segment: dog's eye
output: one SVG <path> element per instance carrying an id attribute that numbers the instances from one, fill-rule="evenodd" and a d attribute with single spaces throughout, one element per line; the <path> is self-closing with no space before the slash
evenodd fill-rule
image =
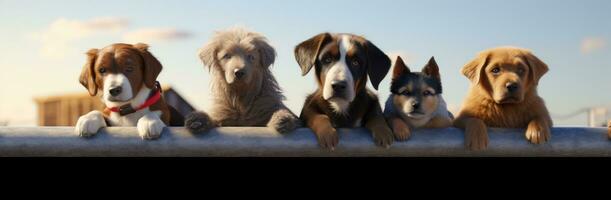
<path id="1" fill-rule="evenodd" d="M 255 56 L 251 54 L 247 56 L 248 60 L 250 61 L 254 61 L 255 60 Z"/>
<path id="2" fill-rule="evenodd" d="M 519 69 L 518 69 L 517 73 L 521 75 L 524 74 L 525 70 L 521 68 Z"/>
<path id="3" fill-rule="evenodd" d="M 500 73 L 500 68 L 494 68 L 493 70 L 492 68 L 492 73 L 495 74 L 496 74 Z"/>
<path id="4" fill-rule="evenodd" d="M 407 96 L 411 95 L 411 92 L 410 92 L 406 90 L 407 91 L 404 91 L 400 94 Z"/>
<path id="5" fill-rule="evenodd" d="M 326 64 L 330 64 L 332 61 L 333 60 L 329 57 L 325 57 L 324 59 L 323 57 L 323 63 Z"/>
<path id="6" fill-rule="evenodd" d="M 359 61 L 355 59 L 356 60 L 352 60 L 351 64 L 353 65 L 351 66 L 359 66 L 360 64 L 360 62 Z"/>
<path id="7" fill-rule="evenodd" d="M 106 69 L 104 68 L 100 68 L 99 71 L 100 74 L 102 74 L 106 73 Z"/>
<path id="8" fill-rule="evenodd" d="M 132 67 L 128 67 L 124 70 L 129 73 L 130 73 L 134 71 L 134 68 Z"/>
<path id="9" fill-rule="evenodd" d="M 425 96 L 429 96 L 433 95 L 433 93 L 429 91 L 424 91 L 423 94 Z"/>
<path id="10" fill-rule="evenodd" d="M 231 58 L 231 55 L 230 54 L 226 54 L 221 58 L 223 59 L 227 59 Z"/>

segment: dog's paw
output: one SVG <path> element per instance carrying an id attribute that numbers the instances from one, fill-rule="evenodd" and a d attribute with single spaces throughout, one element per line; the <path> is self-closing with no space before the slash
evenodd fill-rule
<path id="1" fill-rule="evenodd" d="M 381 147 L 390 148 L 390 147 L 394 141 L 394 136 L 391 130 L 387 127 L 385 128 L 381 128 L 377 130 L 373 130 L 372 133 L 373 139 L 376 145 Z"/>
<path id="2" fill-rule="evenodd" d="M 549 127 L 543 125 L 537 121 L 534 120 L 529 123 L 526 131 L 525 136 L 527 140 L 534 144 L 541 144 L 546 142 L 551 138 L 550 129 Z"/>
<path id="3" fill-rule="evenodd" d="M 331 128 L 325 131 L 322 131 L 316 134 L 319 146 L 324 149 L 327 149 L 333 151 L 338 144 L 339 142 L 339 137 L 336 129 L 335 128 Z"/>
<path id="4" fill-rule="evenodd" d="M 185 119 L 185 128 L 186 128 L 192 133 L 197 133 L 206 132 L 212 128 L 214 127 L 214 126 L 210 117 L 204 112 L 192 112 L 192 113 L 186 116 Z"/>
<path id="5" fill-rule="evenodd" d="M 276 111 L 271 117 L 269 122 L 268 122 L 267 126 L 275 130 L 279 133 L 283 134 L 288 133 L 296 129 L 299 125 L 299 119 L 289 111 L 285 109 L 281 109 L 281 110 Z"/>
<path id="6" fill-rule="evenodd" d="M 149 113 L 138 120 L 137 125 L 138 132 L 140 137 L 145 140 L 149 140 L 156 139 L 160 137 L 164 127 L 166 127 L 166 126 L 161 120 L 158 115 L 153 113 Z"/>
<path id="7" fill-rule="evenodd" d="M 93 111 L 89 113 L 80 117 L 77 122 L 75 128 L 75 132 L 78 136 L 83 137 L 89 137 L 95 135 L 98 131 L 99 129 L 107 126 L 104 118 L 101 112 L 97 111 Z"/>
<path id="8" fill-rule="evenodd" d="M 396 118 L 395 117 L 392 121 L 392 129 L 395 139 L 399 141 L 403 141 L 408 140 L 411 136 L 411 131 L 407 125 L 400 119 Z"/>
<path id="9" fill-rule="evenodd" d="M 465 144 L 468 149 L 473 150 L 482 150 L 486 149 L 489 141 L 488 137 L 487 128 L 485 124 L 481 121 L 477 122 L 468 123 L 465 129 Z"/>

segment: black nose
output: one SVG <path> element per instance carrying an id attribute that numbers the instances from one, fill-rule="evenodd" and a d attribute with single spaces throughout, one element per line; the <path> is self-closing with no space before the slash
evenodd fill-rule
<path id="1" fill-rule="evenodd" d="M 109 90 L 109 91 L 112 96 L 116 96 L 120 94 L 121 94 L 122 90 L 122 87 L 116 87 Z"/>
<path id="2" fill-rule="evenodd" d="M 348 84 L 344 81 L 340 81 L 338 82 L 332 83 L 332 86 L 333 90 L 338 91 L 342 91 L 346 89 L 347 85 Z"/>
<path id="3" fill-rule="evenodd" d="M 237 79 L 241 79 L 245 74 L 244 70 L 236 70 L 235 69 L 234 74 Z"/>
<path id="4" fill-rule="evenodd" d="M 413 101 L 412 106 L 414 109 L 418 109 L 420 107 L 420 103 L 418 102 L 414 102 Z"/>
<path id="5" fill-rule="evenodd" d="M 507 90 L 510 92 L 514 92 L 518 90 L 518 88 L 519 88 L 517 83 L 508 83 L 506 86 Z"/>

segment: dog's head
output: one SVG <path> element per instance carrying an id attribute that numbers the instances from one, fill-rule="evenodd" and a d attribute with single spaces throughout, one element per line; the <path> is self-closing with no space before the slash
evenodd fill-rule
<path id="1" fill-rule="evenodd" d="M 157 78 L 162 69 L 160 62 L 148 51 L 148 45 L 140 43 L 134 45 L 117 43 L 106 47 L 102 49 L 92 49 L 87 52 L 87 59 L 86 63 L 83 67 L 79 80 L 82 85 L 87 88 L 91 96 L 96 96 L 99 90 L 103 91 L 102 99 L 107 102 L 125 102 L 131 100 L 144 87 L 153 89 Z"/>
<path id="2" fill-rule="evenodd" d="M 419 119 L 431 116 L 436 111 L 440 101 L 442 90 L 439 68 L 433 56 L 420 72 L 411 72 L 400 57 L 398 57 L 393 70 L 391 86 L 391 92 L 395 109 L 402 112 L 407 117 L 415 119 Z"/>
<path id="3" fill-rule="evenodd" d="M 482 87 L 497 104 L 504 104 L 519 103 L 523 101 L 526 94 L 535 91 L 540 79 L 548 70 L 548 66 L 528 50 L 514 47 L 500 47 L 481 52 L 475 59 L 471 61 L 462 68 L 462 73 L 471 80 L 473 85 Z"/>
<path id="4" fill-rule="evenodd" d="M 390 67 L 390 59 L 377 47 L 374 44 L 362 37 L 350 34 L 338 34 L 322 33 L 311 38 L 299 44 L 295 49 L 295 57 L 302 70 L 302 75 L 306 75 L 314 66 L 319 86 L 322 90 L 322 95 L 325 100 L 333 102 L 340 102 L 349 103 L 353 101 L 357 92 L 364 91 L 368 75 L 371 80 L 373 87 L 377 90 L 379 84 L 387 73 Z"/>
<path id="5" fill-rule="evenodd" d="M 239 28 L 227 30 L 217 32 L 215 35 L 204 47 L 199 50 L 198 54 L 203 64 L 216 72 L 222 73 L 228 85 L 229 84 L 239 83 L 246 84 L 250 84 L 254 74 L 265 70 L 274 63 L 276 55 L 274 48 L 269 44 L 264 36 L 258 33 L 252 32 Z"/>

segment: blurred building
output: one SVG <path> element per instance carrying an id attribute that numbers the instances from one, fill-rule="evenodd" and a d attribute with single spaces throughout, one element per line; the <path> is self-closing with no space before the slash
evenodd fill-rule
<path id="1" fill-rule="evenodd" d="M 56 96 L 38 97 L 33 100 L 37 103 L 38 120 L 37 124 L 40 126 L 74 126 L 76 123 L 79 117 L 93 110 L 103 110 L 105 106 L 104 106 L 99 97 L 91 97 L 87 92 L 82 93 L 58 95 Z M 162 94 L 167 104 L 172 106 L 182 114 L 186 115 L 194 111 L 194 107 L 189 104 L 185 99 L 169 86 L 164 85 L 162 88 Z"/>

